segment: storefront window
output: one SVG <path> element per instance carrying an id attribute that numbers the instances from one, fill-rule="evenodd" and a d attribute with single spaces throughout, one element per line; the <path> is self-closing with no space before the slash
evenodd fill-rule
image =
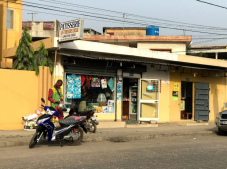
<path id="1" fill-rule="evenodd" d="M 115 97 L 114 93 L 115 83 L 115 79 L 112 77 L 96 76 L 73 74 L 66 74 L 66 78 L 65 99 L 65 103 L 67 107 L 72 103 L 78 106 L 78 110 L 81 111 L 91 110 L 93 108 L 95 109 L 95 113 L 105 113 L 110 114 L 115 112 Z"/>

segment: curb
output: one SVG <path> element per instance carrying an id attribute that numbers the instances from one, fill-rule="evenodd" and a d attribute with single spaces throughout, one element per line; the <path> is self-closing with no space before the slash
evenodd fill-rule
<path id="1" fill-rule="evenodd" d="M 160 134 L 155 134 L 137 135 L 120 136 L 106 137 L 96 137 L 86 136 L 83 138 L 83 142 L 101 142 L 105 141 L 116 142 L 125 142 L 135 140 L 155 139 L 161 138 L 178 137 L 197 136 L 205 136 L 215 134 L 215 132 L 213 131 L 203 131 L 205 132 L 183 133 Z M 28 147 L 31 138 L 30 137 L 26 137 L 29 139 L 25 141 L 1 141 L 0 144 L 0 148 L 5 147 L 22 146 L 27 145 Z M 47 144 L 49 143 L 44 143 Z M 54 143 L 53 141 L 52 143 Z M 57 143 L 56 141 L 55 143 Z"/>

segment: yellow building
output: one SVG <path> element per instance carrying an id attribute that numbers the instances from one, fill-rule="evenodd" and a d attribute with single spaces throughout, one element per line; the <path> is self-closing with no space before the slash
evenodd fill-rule
<path id="1" fill-rule="evenodd" d="M 90 92 L 92 93 L 97 92 L 92 97 L 90 101 L 84 102 L 81 105 L 83 109 L 89 108 L 89 103 L 93 103 L 96 106 L 104 108 L 109 105 L 108 99 L 112 104 L 112 110 L 99 112 L 96 113 L 100 122 L 100 127 L 110 128 L 111 127 L 123 127 L 125 123 L 131 122 L 152 121 L 159 123 L 163 123 L 187 121 L 214 121 L 216 114 L 225 109 L 224 103 L 227 102 L 226 97 L 227 90 L 225 73 L 227 66 L 227 62 L 222 60 L 197 57 L 172 53 L 149 50 L 149 45 L 146 45 L 148 49 L 132 48 L 124 46 L 79 40 L 70 42 L 58 43 L 58 38 L 51 38 L 43 40 L 50 53 L 58 52 L 59 56 L 58 62 L 54 74 L 55 79 L 60 78 L 64 80 L 64 100 L 67 107 L 76 100 L 68 99 L 67 87 L 68 79 L 72 74 L 85 79 L 83 85 L 91 86 L 94 79 L 108 79 L 112 78 L 113 87 L 111 91 L 102 90 L 101 85 L 97 84 Z M 6 58 L 14 59 L 16 47 L 10 49 L 4 50 Z M 47 97 L 47 87 L 42 93 L 38 93 L 38 101 L 40 97 Z M 98 100 L 101 93 L 105 95 L 104 103 L 100 103 Z M 39 82 L 38 89 L 41 84 L 47 84 L 47 80 L 44 73 L 44 79 Z M 34 42 L 32 45 L 34 49 L 38 46 L 39 42 Z M 87 77 L 91 80 L 86 85 Z"/>
<path id="2" fill-rule="evenodd" d="M 26 110 L 20 111 L 20 116 L 32 113 L 32 109 L 36 110 L 39 106 L 41 97 L 47 99 L 48 87 L 52 85 L 49 77 L 64 80 L 63 90 L 64 98 L 64 103 L 68 106 L 76 100 L 70 98 L 72 94 L 67 92 L 68 90 L 67 84 L 72 75 L 77 79 L 81 79 L 81 86 L 86 86 L 90 93 L 90 100 L 81 102 L 82 110 L 89 109 L 91 105 L 98 106 L 96 114 L 100 123 L 99 127 L 109 128 L 116 127 L 124 127 L 125 123 L 154 122 L 159 123 L 163 123 L 187 121 L 214 121 L 216 114 L 226 108 L 224 105 L 227 101 L 226 94 L 227 94 L 226 75 L 227 62 L 222 60 L 197 57 L 185 55 L 187 45 L 191 44 L 191 36 L 134 36 L 130 35 L 118 36 L 107 35 L 103 36 L 97 35 L 84 35 L 83 40 L 78 40 L 66 42 L 58 43 L 58 37 L 54 37 L 42 40 L 49 51 L 50 56 L 57 62 L 53 76 L 49 74 L 47 70 L 43 71 L 43 75 L 37 78 L 33 78 L 30 71 L 30 79 L 34 79 L 34 85 L 28 84 L 33 87 L 27 91 L 23 89 L 23 100 L 18 102 L 22 104 L 22 107 L 26 107 L 31 94 L 30 90 L 37 90 L 32 97 L 34 101 L 33 106 Z M 3 102 L 7 104 L 11 98 L 18 98 L 18 93 L 14 92 L 9 97 L 6 90 L 13 90 L 13 82 L 10 77 L 14 78 L 15 73 L 0 70 L 8 80 L 5 82 L 0 82 L 3 98 L 9 98 Z M 13 121 L 4 114 L 5 120 L 0 121 L 0 129 L 18 129 L 23 128 L 17 113 Z M 15 55 L 16 47 L 3 50 L 3 59 L 16 59 Z M 112 81 L 104 90 L 100 83 L 103 79 Z M 32 47 L 36 50 L 40 43 L 39 41 L 32 43 Z M 17 107 L 10 107 L 7 111 L 14 112 L 18 112 Z M 20 85 L 27 86 L 24 82 L 20 80 Z"/>
<path id="3" fill-rule="evenodd" d="M 21 0 L 3 0 L 5 1 L 0 1 L 0 68 L 12 68 L 12 63 L 13 63 L 12 59 L 5 59 L 3 56 L 3 50 L 9 48 L 10 48 L 18 46 L 22 31 L 22 7 L 21 3 L 24 2 Z"/>

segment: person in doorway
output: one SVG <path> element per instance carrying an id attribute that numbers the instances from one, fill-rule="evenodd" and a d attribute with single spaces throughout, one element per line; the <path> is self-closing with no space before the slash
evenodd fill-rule
<path id="1" fill-rule="evenodd" d="M 63 117 L 63 112 L 59 111 L 58 109 L 58 105 L 59 105 L 62 100 L 63 102 L 63 96 L 62 92 L 61 87 L 63 83 L 63 81 L 62 80 L 58 80 L 54 86 L 49 89 L 48 99 L 51 103 L 51 107 L 56 108 L 54 109 L 58 110 L 59 113 L 59 117 L 58 115 L 59 120 L 63 119 L 64 115 Z"/>

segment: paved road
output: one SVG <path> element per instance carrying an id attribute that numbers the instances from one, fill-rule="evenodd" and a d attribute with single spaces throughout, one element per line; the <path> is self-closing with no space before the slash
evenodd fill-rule
<path id="1" fill-rule="evenodd" d="M 114 168 L 141 168 L 166 169 L 164 168 L 172 169 L 183 168 L 187 169 L 202 168 L 207 169 L 212 168 L 227 168 L 226 160 L 227 140 L 227 136 L 222 136 L 212 135 L 210 136 L 200 136 L 195 138 L 191 137 L 186 137 L 168 138 L 158 139 L 142 140 L 126 142 L 103 142 L 83 143 L 78 146 L 70 146 L 66 145 L 62 148 L 57 144 L 45 145 L 40 145 L 32 149 L 28 149 L 28 146 L 12 147 L 0 148 L 0 168 L 3 169 L 8 168 L 12 169 L 14 168 L 18 169 L 53 168 L 96 168 L 101 169 Z"/>

